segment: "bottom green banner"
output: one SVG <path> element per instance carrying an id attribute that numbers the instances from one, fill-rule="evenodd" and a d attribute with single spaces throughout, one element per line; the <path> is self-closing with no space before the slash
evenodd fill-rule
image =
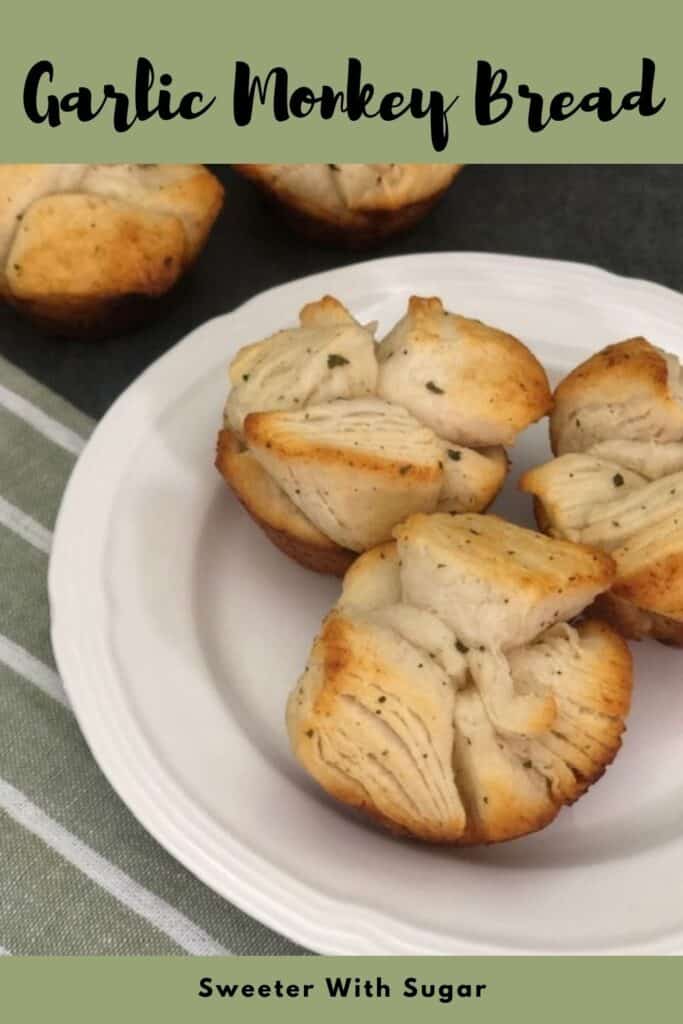
<path id="1" fill-rule="evenodd" d="M 679 992 L 681 965 L 679 958 L 519 958 L 244 957 L 238 958 L 7 958 L 0 959 L 0 1008 L 3 1020 L 120 1023 L 123 1013 L 133 1020 L 162 1020 L 166 1023 L 210 1020 L 265 1021 L 342 1021 L 350 1015 L 357 1021 L 446 1021 L 456 1016 L 476 1022 L 576 1023 L 579 1013 L 584 1021 L 605 1020 L 628 1024 L 650 1018 L 660 1024 L 680 1019 Z"/>

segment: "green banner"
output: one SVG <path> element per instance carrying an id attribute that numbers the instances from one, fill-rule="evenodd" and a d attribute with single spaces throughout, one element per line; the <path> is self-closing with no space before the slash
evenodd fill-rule
<path id="1" fill-rule="evenodd" d="M 680 963 L 677 959 L 634 959 L 402 958 L 249 958 L 26 959 L 0 961 L 0 1006 L 6 1020 L 107 1024 L 127 1020 L 162 1020 L 167 1024 L 212 1020 L 302 1022 L 371 1021 L 444 1021 L 456 1019 L 481 1022 L 522 1021 L 526 1024 L 576 1024 L 577 1020 L 640 1024 L 649 1018 L 663 1024 L 681 1019 L 678 998 Z"/>
<path id="2" fill-rule="evenodd" d="M 194 0 L 189 4 L 133 0 L 97 5 L 78 0 L 15 6 L 0 35 L 0 117 L 5 161 L 309 161 L 439 160 L 473 162 L 675 162 L 683 160 L 683 81 L 680 71 L 681 6 L 658 0 L 640 6 L 580 0 L 563 7 L 538 0 L 494 0 L 478 5 L 446 0 L 424 0 L 413 6 L 382 0 L 348 0 L 341 6 L 310 0 L 240 4 L 224 0 Z"/>

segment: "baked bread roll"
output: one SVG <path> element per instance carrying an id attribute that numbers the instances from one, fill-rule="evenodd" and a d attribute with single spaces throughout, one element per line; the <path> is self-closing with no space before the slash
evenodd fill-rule
<path id="1" fill-rule="evenodd" d="M 375 324 L 361 326 L 337 300 L 328 296 L 302 309 L 298 326 L 241 349 L 229 369 L 232 388 L 225 407 L 224 428 L 219 435 L 216 466 L 247 509 L 277 546 L 308 568 L 342 575 L 356 554 L 390 538 L 393 526 L 413 513 L 481 511 L 496 497 L 509 465 L 503 444 L 512 443 L 520 430 L 547 411 L 551 395 L 544 372 L 530 352 L 518 340 L 477 322 L 447 314 L 438 299 L 411 298 L 407 315 L 381 344 L 374 343 Z"/>
<path id="2" fill-rule="evenodd" d="M 615 573 L 611 557 L 587 547 L 555 540 L 509 524 L 494 516 L 415 515 L 394 529 L 395 539 L 363 554 L 347 572 L 339 602 L 325 620 L 305 671 L 288 700 L 287 723 L 292 749 L 304 768 L 334 798 L 360 809 L 392 831 L 424 840 L 463 846 L 514 839 L 544 827 L 601 776 L 618 751 L 630 702 L 632 670 L 628 646 L 607 624 L 593 619 L 572 626 L 566 622 L 609 586 Z"/>
<path id="3" fill-rule="evenodd" d="M 395 523 L 412 512 L 427 507 L 436 507 L 443 482 L 442 448 L 436 435 L 402 408 L 375 398 L 339 400 L 290 412 L 251 413 L 245 420 L 245 435 L 249 451 L 292 501 L 304 508 L 308 519 L 341 547 L 361 552 L 388 538 Z"/>
<path id="4" fill-rule="evenodd" d="M 450 185 L 463 165 L 456 164 L 236 164 L 236 169 L 259 188 L 286 216 L 289 222 L 308 236 L 327 242 L 339 243 L 353 247 L 365 247 L 380 242 L 388 236 L 411 227 L 427 213 Z"/>
<path id="5" fill-rule="evenodd" d="M 676 357 L 662 351 L 641 337 L 605 348 L 574 370 L 557 388 L 551 423 L 552 446 L 559 457 L 524 474 L 520 487 L 534 496 L 538 524 L 551 535 L 591 544 L 611 553 L 618 571 L 611 592 L 600 597 L 595 610 L 609 619 L 627 636 L 635 639 L 651 636 L 668 643 L 683 645 L 683 399 L 680 363 Z"/>
<path id="6" fill-rule="evenodd" d="M 108 334 L 135 324 L 160 308 L 157 300 L 168 292 L 199 255 L 224 199 L 221 183 L 202 165 L 69 164 L 0 165 L 0 296 L 43 326 L 58 333 L 81 336 Z"/>
<path id="7" fill-rule="evenodd" d="M 546 374 L 531 352 L 516 338 L 473 319 L 448 313 L 439 299 L 412 298 L 405 315 L 378 347 L 378 394 L 387 400 L 401 404 L 442 437 L 469 446 L 513 444 L 519 432 L 549 409 L 550 399 Z"/>

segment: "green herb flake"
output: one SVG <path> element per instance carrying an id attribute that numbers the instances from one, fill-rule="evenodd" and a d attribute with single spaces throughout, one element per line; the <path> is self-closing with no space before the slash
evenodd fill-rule
<path id="1" fill-rule="evenodd" d="M 333 369 L 338 366 L 349 365 L 349 360 L 345 357 L 339 354 L 333 353 L 329 353 L 327 361 L 327 365 L 329 369 Z"/>
<path id="2" fill-rule="evenodd" d="M 448 458 L 456 462 L 461 460 L 462 452 L 457 450 L 451 449 L 447 449 Z"/>
<path id="3" fill-rule="evenodd" d="M 621 473 L 616 473 L 613 477 L 613 483 L 615 487 L 620 487 L 624 485 L 624 479 Z"/>

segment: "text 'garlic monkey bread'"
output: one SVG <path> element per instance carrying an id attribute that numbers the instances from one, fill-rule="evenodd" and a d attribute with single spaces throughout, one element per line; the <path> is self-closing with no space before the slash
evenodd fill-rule
<path id="1" fill-rule="evenodd" d="M 390 538 L 394 525 L 415 512 L 478 512 L 489 506 L 503 484 L 509 466 L 504 446 L 513 444 L 519 432 L 548 412 L 551 399 L 545 372 L 530 351 L 515 338 L 473 320 L 447 313 L 438 299 L 410 298 L 407 313 L 379 345 L 375 341 L 376 324 L 361 326 L 337 300 L 328 296 L 300 311 L 300 325 L 241 349 L 230 366 L 231 390 L 225 408 L 223 430 L 219 433 L 216 466 L 249 512 L 278 547 L 306 567 L 342 575 L 356 554 Z"/>
<path id="2" fill-rule="evenodd" d="M 550 534 L 598 546 L 612 555 L 618 572 L 610 592 L 600 597 L 595 608 L 630 638 L 652 637 L 683 646 L 683 392 L 680 360 L 640 337 L 607 347 L 574 370 L 557 387 L 550 434 L 557 458 L 524 474 L 520 486 L 534 496 L 538 524 Z"/>
<path id="3" fill-rule="evenodd" d="M 394 539 L 363 554 L 346 573 L 341 598 L 326 619 L 312 649 L 307 668 L 288 699 L 287 722 L 293 752 L 312 777 L 334 798 L 360 809 L 395 832 L 434 842 L 468 845 L 513 839 L 543 828 L 599 778 L 618 751 L 630 702 L 632 675 L 631 658 L 624 640 L 607 624 L 596 619 L 569 624 L 615 577 L 612 558 L 587 546 L 552 539 L 491 516 L 418 513 L 394 529 Z"/>

